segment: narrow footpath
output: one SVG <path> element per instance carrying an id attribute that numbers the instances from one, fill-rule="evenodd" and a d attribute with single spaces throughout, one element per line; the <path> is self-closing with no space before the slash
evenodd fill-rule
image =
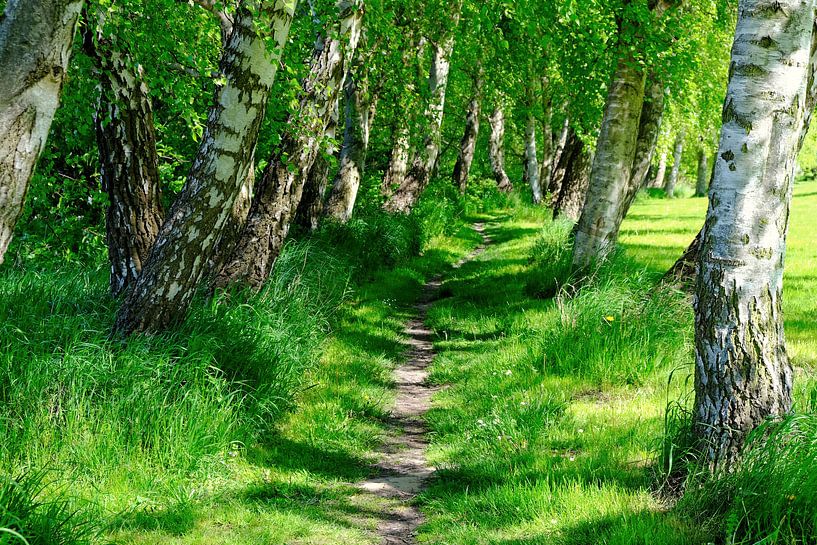
<path id="1" fill-rule="evenodd" d="M 428 368 L 434 358 L 433 333 L 425 324 L 428 309 L 437 298 L 442 282 L 443 275 L 436 275 L 425 284 L 420 302 L 416 305 L 414 317 L 406 324 L 405 333 L 408 338 L 404 341 L 408 348 L 406 360 L 394 373 L 397 394 L 390 421 L 391 433 L 378 452 L 382 460 L 375 465 L 376 472 L 373 477 L 358 484 L 359 488 L 367 493 L 389 501 L 390 506 L 382 518 L 377 529 L 382 545 L 414 544 L 416 531 L 423 521 L 422 514 L 413 502 L 435 470 L 426 461 L 427 437 L 427 428 L 424 417 L 430 407 L 431 399 L 438 389 L 427 384 Z M 483 253 L 491 240 L 484 232 L 484 224 L 478 223 L 472 227 L 483 237 L 483 243 L 453 267 L 458 268 Z"/>

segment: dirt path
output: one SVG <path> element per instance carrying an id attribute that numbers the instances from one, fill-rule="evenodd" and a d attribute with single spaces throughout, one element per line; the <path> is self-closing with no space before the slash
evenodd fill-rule
<path id="1" fill-rule="evenodd" d="M 382 539 L 380 545 L 414 544 L 416 530 L 423 521 L 422 514 L 413 503 L 413 499 L 424 487 L 434 469 L 428 465 L 425 454 L 428 443 L 426 436 L 427 432 L 424 416 L 430 407 L 431 396 L 438 390 L 427 385 L 428 368 L 434 356 L 432 331 L 426 327 L 425 322 L 428 309 L 437 297 L 442 281 L 442 274 L 426 282 L 421 300 L 415 307 L 415 316 L 407 323 L 405 331 L 409 338 L 405 341 L 408 347 L 407 361 L 394 371 L 397 395 L 390 422 L 393 432 L 379 451 L 382 460 L 376 465 L 377 475 L 358 484 L 359 488 L 375 496 L 389 500 L 389 507 L 382 517 L 377 530 Z M 472 227 L 483 236 L 483 243 L 453 267 L 457 268 L 481 254 L 490 242 L 490 238 L 484 233 L 484 224 L 478 223 Z"/>

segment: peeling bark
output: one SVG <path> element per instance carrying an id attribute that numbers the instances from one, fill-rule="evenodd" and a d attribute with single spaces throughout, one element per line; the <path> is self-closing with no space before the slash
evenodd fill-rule
<path id="1" fill-rule="evenodd" d="M 269 34 L 274 38 L 275 50 L 268 50 L 265 37 L 257 34 L 255 18 L 248 8 L 239 7 L 231 36 L 222 54 L 221 69 L 226 83 L 216 91 L 215 102 L 210 111 L 203 137 L 186 183 L 171 209 L 139 278 L 118 312 L 114 328 L 115 332 L 126 335 L 136 332 L 152 332 L 164 330 L 183 319 L 211 259 L 241 190 L 247 181 L 266 104 L 282 51 L 287 40 L 296 0 L 279 0 L 265 12 L 271 23 Z"/>
<path id="2" fill-rule="evenodd" d="M 59 103 L 60 94 L 67 70 L 77 23 L 83 4 L 82 0 L 8 0 L 0 24 L 0 129 L 0 264 L 3 260 L 13 236 L 15 226 L 22 213 L 31 178 L 37 161 L 46 141 L 54 115 Z"/>
<path id="3" fill-rule="evenodd" d="M 728 469 L 738 456 L 748 433 L 766 418 L 784 415 L 791 409 L 792 369 L 786 352 L 782 311 L 783 275 L 786 237 L 797 155 L 814 106 L 815 0 L 783 0 L 771 3 L 764 0 L 740 0 L 719 148 L 701 247 L 695 302 L 695 334 L 696 354 L 694 430 L 702 458 L 714 468 Z"/>
<path id="4" fill-rule="evenodd" d="M 677 135 L 674 147 L 673 160 L 673 167 L 664 187 L 666 194 L 668 198 L 673 198 L 676 185 L 679 178 L 681 165 L 683 156 L 685 133 L 683 129 Z"/>
<path id="5" fill-rule="evenodd" d="M 250 212 L 240 239 L 215 282 L 215 287 L 223 287 L 232 283 L 242 283 L 258 291 L 267 279 L 287 237 L 293 216 L 301 199 L 305 182 L 318 154 L 321 137 L 329 124 L 343 79 L 360 37 L 363 4 L 356 0 L 340 0 L 337 5 L 339 16 L 338 31 L 329 33 L 323 46 L 315 49 L 310 65 L 310 72 L 303 82 L 297 119 L 291 116 L 291 129 L 284 134 L 279 148 L 270 161 L 258 183 Z"/>
<path id="6" fill-rule="evenodd" d="M 95 61 L 100 93 L 94 117 L 102 186 L 108 195 L 109 203 L 106 215 L 106 239 L 111 270 L 110 289 L 113 296 L 118 296 L 135 283 L 155 241 L 164 219 L 152 103 L 141 67 L 137 67 L 127 54 L 116 50 L 101 35 L 94 40 L 91 30 L 86 30 L 84 48 Z"/>
<path id="7" fill-rule="evenodd" d="M 513 188 L 512 184 L 505 171 L 504 145 L 505 125 L 504 110 L 499 106 L 497 106 L 490 117 L 489 122 L 491 130 L 489 149 L 491 168 L 499 190 L 503 192 L 510 192 Z"/>
<path id="8" fill-rule="evenodd" d="M 480 125 L 480 121 L 482 97 L 482 90 L 484 83 L 484 79 L 481 66 L 480 67 L 474 81 L 474 94 L 469 104 L 466 116 L 466 120 L 464 132 L 460 145 L 458 158 L 454 168 L 453 175 L 454 183 L 463 195 L 466 191 L 468 179 L 475 154 Z"/>

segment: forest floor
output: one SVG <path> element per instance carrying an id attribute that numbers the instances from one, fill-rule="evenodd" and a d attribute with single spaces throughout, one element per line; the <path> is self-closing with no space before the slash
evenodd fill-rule
<path id="1" fill-rule="evenodd" d="M 453 236 L 434 240 L 421 257 L 403 266 L 377 274 L 374 281 L 362 287 L 344 311 L 298 399 L 298 407 L 265 442 L 226 463 L 221 475 L 195 491 L 182 493 L 178 505 L 123 524 L 109 537 L 121 544 L 325 544 L 376 545 L 386 533 L 413 532 L 420 515 L 417 542 L 450 545 L 504 544 L 635 545 L 703 544 L 717 539 L 711 531 L 676 513 L 662 497 L 656 464 L 664 435 L 667 406 L 688 404 L 692 361 L 691 309 L 681 297 L 633 309 L 647 289 L 684 249 L 702 223 L 706 199 L 639 200 L 623 228 L 624 265 L 598 281 L 598 285 L 576 298 L 534 298 L 525 289 L 533 271 L 530 256 L 548 242 L 546 212 L 528 208 L 468 219 L 483 222 L 492 245 L 459 268 L 449 268 L 481 243 L 481 235 L 465 225 Z M 793 208 L 786 296 L 787 329 L 797 373 L 797 403 L 813 388 L 817 347 L 810 318 L 817 310 L 817 266 L 809 223 L 817 211 L 817 183 L 798 184 Z M 361 493 L 360 482 L 382 485 L 383 452 L 408 454 L 421 476 L 436 468 L 427 485 L 411 503 L 404 523 L 393 524 L 406 499 Z M 420 350 L 429 374 L 418 397 L 434 390 L 431 407 L 417 430 L 423 437 L 402 433 L 391 412 L 396 402 L 410 394 L 393 373 L 411 362 Z M 428 282 L 442 274 L 436 297 L 420 310 L 424 325 L 417 320 Z M 422 345 L 405 350 L 412 337 Z M 437 355 L 428 363 L 430 345 Z M 417 490 L 413 479 L 408 496 Z"/>

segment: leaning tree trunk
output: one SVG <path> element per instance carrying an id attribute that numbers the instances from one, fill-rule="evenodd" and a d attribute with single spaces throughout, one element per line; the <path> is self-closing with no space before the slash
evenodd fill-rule
<path id="1" fill-rule="evenodd" d="M 345 117 L 344 138 L 340 156 L 340 169 L 336 177 L 326 206 L 325 215 L 341 223 L 346 223 L 351 219 L 362 179 L 365 171 L 370 134 L 370 123 L 374 114 L 375 100 L 368 96 L 368 84 L 358 85 L 354 72 L 350 71 L 347 75 L 344 87 L 345 99 Z"/>
<path id="2" fill-rule="evenodd" d="M 665 182 L 667 162 L 668 160 L 668 155 L 667 151 L 663 151 L 661 155 L 659 162 L 658 169 L 655 177 L 651 184 L 651 187 L 656 188 L 663 188 Z"/>
<path id="3" fill-rule="evenodd" d="M 738 456 L 748 433 L 765 419 L 782 415 L 791 410 L 792 368 L 786 352 L 782 311 L 783 273 L 790 204 L 799 148 L 815 102 L 813 46 L 816 0 L 782 0 L 771 4 L 764 0 L 740 0 L 719 149 L 700 255 L 695 305 L 696 372 L 695 377 L 694 431 L 702 457 L 714 468 L 729 468 Z"/>
<path id="4" fill-rule="evenodd" d="M 297 120 L 291 114 L 291 123 L 294 127 L 283 135 L 279 149 L 271 159 L 260 180 L 243 233 L 214 283 L 215 287 L 223 287 L 232 283 L 242 283 L 256 290 L 260 289 L 269 276 L 288 234 L 292 218 L 301 198 L 306 178 L 316 159 L 322 137 L 328 125 L 349 60 L 353 55 L 360 36 L 363 4 L 356 0 L 339 0 L 337 7 L 340 18 L 339 31 L 329 32 L 324 46 L 314 50 L 309 76 L 303 81 Z"/>
<path id="5" fill-rule="evenodd" d="M 666 182 L 664 189 L 668 198 L 673 198 L 675 189 L 679 178 L 684 146 L 685 131 L 682 129 L 677 135 L 674 147 L 673 160 L 673 166 L 669 177 Z"/>
<path id="6" fill-rule="evenodd" d="M 164 219 L 152 103 L 141 67 L 136 65 L 126 54 L 113 49 L 101 35 L 94 40 L 92 31 L 86 30 L 84 43 L 85 49 L 95 60 L 100 92 L 94 117 L 100 166 L 101 184 L 108 195 L 109 203 L 106 215 L 106 238 L 111 269 L 110 288 L 113 297 L 118 296 L 135 283 L 157 237 Z"/>
<path id="7" fill-rule="evenodd" d="M 428 82 L 429 102 L 425 113 L 426 125 L 428 132 L 423 146 L 415 158 L 408 173 L 400 185 L 385 203 L 384 208 L 390 212 L 409 213 L 429 183 L 436 168 L 440 150 L 443 115 L 452 55 L 455 43 L 455 30 L 459 23 L 463 0 L 459 0 L 453 3 L 450 22 L 445 35 L 434 47 L 433 62 Z"/>
<path id="8" fill-rule="evenodd" d="M 241 6 L 235 17 L 233 32 L 222 54 L 221 69 L 225 82 L 216 92 L 215 103 L 210 110 L 206 127 L 185 186 L 175 200 L 139 278 L 118 312 L 114 328 L 116 332 L 126 335 L 136 332 L 163 330 L 183 319 L 203 276 L 208 273 L 208 266 L 239 194 L 248 177 L 268 96 L 274 80 L 282 50 L 287 40 L 296 0 L 277 0 L 269 12 L 271 34 L 276 45 L 273 51 L 268 50 L 265 35 L 259 35 L 256 29 L 257 22 L 249 10 Z"/>
<path id="9" fill-rule="evenodd" d="M 459 155 L 454 167 L 453 176 L 454 182 L 462 194 L 466 192 L 468 179 L 475 154 L 480 125 L 480 121 L 482 97 L 482 91 L 484 80 L 481 67 L 480 67 L 474 81 L 474 95 L 468 106 L 464 133 L 460 144 Z"/>
<path id="10" fill-rule="evenodd" d="M 82 0 L 31 0 L 24 2 L 18 0 L 7 2 L 0 23 L 0 129 L 0 264 L 3 260 L 13 236 L 15 226 L 23 210 L 25 199 L 37 160 L 45 144 L 55 112 L 58 106 L 61 90 L 67 69 L 78 19 L 83 4 Z"/>
<path id="11" fill-rule="evenodd" d="M 702 147 L 698 154 L 698 164 L 696 188 L 695 197 L 702 197 L 706 196 L 710 177 L 710 171 L 708 163 L 708 154 Z"/>
<path id="12" fill-rule="evenodd" d="M 539 175 L 540 174 L 536 147 L 536 119 L 531 111 L 527 117 L 527 121 L 525 143 L 525 180 L 531 187 L 533 203 L 537 204 L 541 203 L 543 198 Z"/>
<path id="13" fill-rule="evenodd" d="M 574 222 L 578 221 L 586 199 L 592 160 L 590 152 L 578 136 L 571 130 L 565 147 L 560 159 L 560 170 L 563 174 L 559 186 L 559 193 L 553 196 L 551 204 L 554 219 L 565 218 Z"/>
<path id="14" fill-rule="evenodd" d="M 510 192 L 513 188 L 512 183 L 507 175 L 505 171 L 504 144 L 505 126 L 504 110 L 499 106 L 497 106 L 490 117 L 489 122 L 491 130 L 489 146 L 490 163 L 493 175 L 500 191 L 505 192 Z"/>
<path id="15" fill-rule="evenodd" d="M 639 125 L 644 98 L 645 78 L 643 72 L 629 55 L 625 54 L 619 59 L 617 68 L 609 89 L 602 124 L 592 168 L 590 185 L 585 205 L 575 231 L 572 267 L 578 270 L 586 269 L 595 263 L 604 260 L 615 246 L 620 225 L 625 196 L 629 186 L 638 141 Z"/>

